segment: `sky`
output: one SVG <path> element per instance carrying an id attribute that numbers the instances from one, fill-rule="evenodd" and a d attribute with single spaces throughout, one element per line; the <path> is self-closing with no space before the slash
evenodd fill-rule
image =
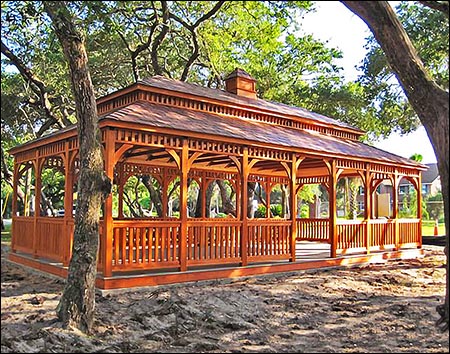
<path id="1" fill-rule="evenodd" d="M 301 26 L 304 32 L 313 34 L 315 38 L 328 42 L 328 46 L 340 49 L 343 53 L 343 58 L 336 62 L 343 67 L 345 76 L 347 80 L 351 81 L 356 79 L 358 75 L 358 70 L 354 67 L 360 64 L 365 55 L 365 51 L 364 46 L 366 37 L 370 36 L 370 31 L 365 23 L 338 1 L 319 1 L 315 3 L 316 12 L 305 14 L 301 22 Z M 402 136 L 398 134 L 393 134 L 387 139 L 378 142 L 373 145 L 386 151 L 408 158 L 414 154 L 419 154 L 423 156 L 422 163 L 433 163 L 437 161 L 432 147 L 425 130 L 422 126 L 421 128 L 412 133 Z"/>

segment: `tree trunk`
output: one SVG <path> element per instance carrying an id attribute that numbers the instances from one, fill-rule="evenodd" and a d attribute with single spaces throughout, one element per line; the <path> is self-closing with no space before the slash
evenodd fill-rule
<path id="1" fill-rule="evenodd" d="M 213 195 L 214 187 L 216 182 L 217 181 L 213 180 L 208 185 L 206 189 L 206 196 L 205 215 L 208 219 L 211 215 L 211 200 Z"/>
<path id="2" fill-rule="evenodd" d="M 151 176 L 147 175 L 143 175 L 141 179 L 144 185 L 147 189 L 149 191 L 150 197 L 151 200 L 157 211 L 158 216 L 161 217 L 163 216 L 162 205 L 161 196 L 160 192 L 155 189 L 153 185 Z"/>
<path id="3" fill-rule="evenodd" d="M 223 180 L 218 180 L 216 181 L 219 187 L 222 200 L 223 211 L 225 214 L 230 215 L 236 216 L 236 208 L 234 204 L 233 204 L 231 200 L 231 196 L 227 194 L 227 189 Z"/>
<path id="4" fill-rule="evenodd" d="M 78 183 L 78 204 L 76 210 L 72 257 L 69 266 L 67 283 L 57 308 L 58 318 L 67 326 L 73 326 L 89 334 L 93 328 L 95 305 L 95 283 L 97 268 L 97 256 L 99 240 L 99 218 L 102 204 L 111 191 L 112 183 L 103 171 L 103 160 L 101 147 L 95 96 L 89 72 L 83 36 L 75 26 L 73 17 L 70 13 L 64 2 L 54 1 L 46 1 L 44 5 L 45 10 L 51 18 L 56 34 L 63 48 L 64 54 L 69 64 L 73 94 L 75 99 L 78 125 L 80 169 Z"/>
<path id="5" fill-rule="evenodd" d="M 195 206 L 194 217 L 198 218 L 202 217 L 202 213 L 203 203 L 202 192 L 204 192 L 200 189 L 198 194 L 197 197 Z"/>
<path id="6" fill-rule="evenodd" d="M 357 15 L 368 25 L 384 52 L 391 67 L 395 73 L 409 101 L 427 132 L 435 153 L 441 180 L 444 203 L 445 223 L 447 234 L 445 252 L 447 259 L 446 267 L 447 279 L 445 302 L 436 308 L 441 317 L 436 324 L 444 331 L 448 330 L 449 324 L 449 240 L 448 236 L 450 219 L 449 198 L 449 92 L 439 86 L 430 78 L 408 36 L 390 5 L 385 1 L 343 1 L 341 2 Z"/>
<path id="7" fill-rule="evenodd" d="M 253 202 L 255 196 L 256 182 L 249 182 L 247 183 L 248 187 L 248 193 L 247 197 L 248 201 L 247 206 L 247 217 L 252 218 L 254 217 Z"/>

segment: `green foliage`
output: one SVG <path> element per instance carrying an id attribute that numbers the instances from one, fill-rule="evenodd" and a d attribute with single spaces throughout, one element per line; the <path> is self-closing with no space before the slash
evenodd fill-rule
<path id="1" fill-rule="evenodd" d="M 361 67 L 363 72 L 358 82 L 363 88 L 366 96 L 365 103 L 369 109 L 374 112 L 373 118 L 377 128 L 371 132 L 375 135 L 387 136 L 391 131 L 397 131 L 403 134 L 413 131 L 419 126 L 419 119 L 411 107 L 389 66 L 384 54 L 376 40 L 371 35 L 368 39 L 366 47 L 368 52 Z M 426 6 L 421 5 L 415 2 L 400 2 L 397 8 L 399 18 L 412 41 L 428 72 L 434 80 L 444 88 L 448 90 L 448 79 L 449 27 L 448 16 L 441 12 L 433 10 Z"/>
<path id="2" fill-rule="evenodd" d="M 435 11 L 429 7 L 420 5 L 414 2 L 400 2 L 398 9 L 398 15 L 420 56 L 428 72 L 436 82 L 444 88 L 449 89 L 449 83 L 448 56 L 449 54 L 449 24 L 448 15 L 440 11 Z"/>
<path id="3" fill-rule="evenodd" d="M 417 218 L 417 192 L 415 189 L 405 194 L 403 199 L 402 206 L 399 211 L 399 216 L 402 218 Z M 425 219 L 431 219 L 428 211 L 427 206 L 426 200 L 422 199 L 421 203 L 422 213 L 422 217 Z"/>
<path id="4" fill-rule="evenodd" d="M 260 204 L 259 204 L 257 209 L 254 214 L 254 217 L 257 218 L 266 218 L 266 213 L 267 209 L 264 205 Z"/>
<path id="5" fill-rule="evenodd" d="M 422 162 L 423 158 L 423 156 L 421 154 L 415 153 L 414 154 L 410 156 L 410 159 L 418 162 Z"/>
<path id="6" fill-rule="evenodd" d="M 270 205 L 271 215 L 274 217 L 282 217 L 282 205 L 280 204 L 272 204 Z"/>
<path id="7" fill-rule="evenodd" d="M 442 192 L 438 192 L 437 194 L 433 196 L 429 196 L 424 202 L 426 202 L 426 208 L 429 218 L 433 220 L 444 220 L 444 210 L 443 197 Z"/>
<path id="8" fill-rule="evenodd" d="M 320 197 L 322 194 L 319 184 L 307 184 L 303 186 L 302 187 L 299 192 L 298 197 L 300 199 L 303 201 L 308 202 L 313 202 L 316 196 Z"/>
<path id="9" fill-rule="evenodd" d="M 42 181 L 42 191 L 49 202 L 54 211 L 64 209 L 64 198 L 65 178 L 63 173 L 59 171 L 52 169 L 47 168 L 43 170 L 41 175 Z"/>
<path id="10" fill-rule="evenodd" d="M 302 203 L 300 207 L 299 216 L 301 218 L 309 218 L 309 205 L 305 204 Z"/>
<path id="11" fill-rule="evenodd" d="M 91 75 L 98 97 L 130 84 L 138 78 L 144 78 L 159 73 L 177 79 L 183 79 L 212 87 L 223 88 L 223 78 L 237 66 L 244 69 L 257 79 L 257 89 L 260 97 L 306 108 L 356 126 L 369 132 L 368 139 L 389 135 L 394 129 L 404 133 L 414 130 L 419 122 L 392 76 L 383 54 L 373 38 L 368 41 L 368 54 L 362 66 L 365 74 L 356 82 L 345 82 L 341 69 L 334 63 L 343 53 L 301 31 L 300 17 L 313 9 L 310 1 L 226 1 L 215 14 L 202 22 L 203 18 L 218 2 L 194 1 L 175 1 L 166 3 L 169 16 L 165 19 L 163 2 L 131 1 L 91 1 L 70 3 L 70 7 L 79 17 L 79 26 L 85 30 Z M 24 1 L 3 1 L 2 6 L 2 39 L 46 86 L 53 112 L 75 123 L 74 110 L 67 67 L 62 51 L 42 8 L 42 2 Z M 47 120 L 32 84 L 23 80 L 2 55 L 2 146 L 13 146 L 32 139 Z M 402 2 L 399 9 L 400 17 L 431 74 L 444 87 L 448 87 L 448 21 L 443 14 L 412 2 Z M 49 129 L 60 129 L 54 123 Z"/>

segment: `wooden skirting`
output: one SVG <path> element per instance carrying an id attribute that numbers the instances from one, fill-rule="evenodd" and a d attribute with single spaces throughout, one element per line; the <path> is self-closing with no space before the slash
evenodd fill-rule
<path id="1" fill-rule="evenodd" d="M 68 270 L 65 266 L 64 268 L 61 263 L 53 263 L 43 260 L 38 259 L 34 259 L 29 256 L 16 253 L 10 253 L 8 259 L 12 262 L 32 268 L 36 270 L 63 278 L 66 278 L 68 274 Z"/>
<path id="2" fill-rule="evenodd" d="M 405 249 L 397 251 L 386 251 L 368 254 L 369 255 L 356 255 L 334 258 L 326 258 L 318 260 L 302 260 L 294 262 L 255 264 L 243 267 L 236 264 L 227 267 L 213 268 L 199 268 L 182 272 L 176 271 L 169 272 L 147 273 L 124 274 L 114 275 L 110 277 L 103 277 L 101 273 L 97 274 L 96 287 L 100 290 L 107 290 L 164 285 L 169 284 L 207 280 L 242 277 L 267 274 L 315 269 L 320 269 L 336 267 L 345 267 L 354 266 L 371 263 L 381 263 L 396 259 L 406 259 L 423 257 L 425 251 L 419 247 L 412 249 Z M 67 268 L 58 263 L 50 263 L 43 260 L 34 259 L 28 256 L 15 253 L 10 253 L 9 260 L 13 262 L 64 278 L 67 278 Z"/>

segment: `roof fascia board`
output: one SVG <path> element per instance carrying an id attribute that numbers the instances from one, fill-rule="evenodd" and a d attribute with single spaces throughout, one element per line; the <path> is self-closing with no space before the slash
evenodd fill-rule
<path id="1" fill-rule="evenodd" d="M 10 155 L 15 155 L 25 151 L 27 151 L 38 148 L 45 145 L 77 136 L 77 127 L 78 126 L 74 125 L 69 127 L 62 131 L 58 131 L 45 136 L 43 136 L 37 139 L 26 142 L 20 145 L 14 147 L 9 150 Z"/>
<path id="2" fill-rule="evenodd" d="M 100 128 L 113 127 L 137 130 L 179 136 L 200 139 L 205 139 L 205 135 L 200 133 L 161 127 L 145 126 L 141 124 L 116 121 L 112 119 L 104 119 L 99 122 Z M 423 165 L 401 163 L 396 161 L 391 163 L 380 160 L 350 156 L 342 154 L 321 152 L 319 153 L 311 149 L 290 147 L 290 152 L 302 154 L 315 158 L 336 158 L 348 160 L 356 160 L 368 163 L 374 163 L 380 165 L 391 166 L 395 164 L 399 167 L 420 170 L 426 170 L 427 166 Z M 264 143 L 236 138 L 225 137 L 218 135 L 208 135 L 208 139 L 219 142 L 231 143 L 246 146 L 259 147 L 286 151 L 286 146 Z"/>

